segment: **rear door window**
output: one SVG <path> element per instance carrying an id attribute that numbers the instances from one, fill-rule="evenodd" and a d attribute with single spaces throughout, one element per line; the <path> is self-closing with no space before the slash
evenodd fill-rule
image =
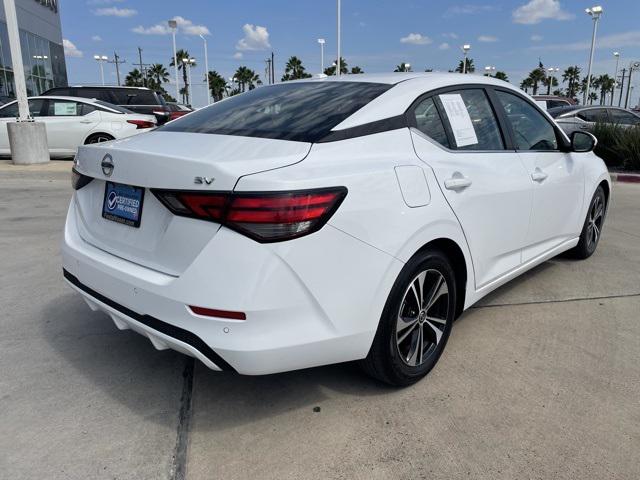
<path id="1" fill-rule="evenodd" d="M 32 117 L 39 117 L 43 116 L 42 113 L 45 100 L 41 99 L 34 99 L 28 101 L 29 110 Z M 8 105 L 0 110 L 0 117 L 7 118 L 17 118 L 19 115 L 18 106 L 18 102 L 13 103 Z"/>
<path id="2" fill-rule="evenodd" d="M 437 96 L 441 103 L 450 127 L 454 143 L 454 148 L 461 150 L 479 151 L 496 150 L 504 150 L 504 145 L 502 134 L 497 119 L 486 94 L 483 89 L 469 89 L 447 92 Z"/>
<path id="3" fill-rule="evenodd" d="M 581 111 L 577 114 L 577 117 L 587 122 L 596 123 L 610 123 L 611 121 L 609 117 L 606 109 L 602 108 L 594 108 Z"/>
<path id="4" fill-rule="evenodd" d="M 612 119 L 613 123 L 624 125 L 636 125 L 640 124 L 640 117 L 630 112 L 627 112 L 623 110 L 613 109 L 608 111 Z"/>
<path id="5" fill-rule="evenodd" d="M 416 128 L 429 137 L 438 143 L 450 149 L 449 141 L 445 129 L 433 98 L 430 97 L 420 102 L 413 110 L 413 116 L 415 120 Z"/>

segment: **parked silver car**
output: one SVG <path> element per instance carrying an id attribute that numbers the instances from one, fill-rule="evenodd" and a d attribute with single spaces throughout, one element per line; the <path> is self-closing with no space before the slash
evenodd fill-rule
<path id="1" fill-rule="evenodd" d="M 616 124 L 624 127 L 628 127 L 640 125 L 640 116 L 632 111 L 617 107 L 609 106 L 570 106 L 549 109 L 548 112 L 568 135 L 575 131 L 582 130 L 592 130 L 596 123 Z"/>

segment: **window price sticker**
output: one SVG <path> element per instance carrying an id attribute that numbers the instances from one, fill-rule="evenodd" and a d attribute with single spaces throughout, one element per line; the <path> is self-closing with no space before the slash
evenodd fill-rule
<path id="1" fill-rule="evenodd" d="M 462 98 L 460 94 L 441 94 L 439 97 L 443 105 L 451 126 L 456 144 L 459 147 L 478 144 L 477 136 L 469 114 Z"/>

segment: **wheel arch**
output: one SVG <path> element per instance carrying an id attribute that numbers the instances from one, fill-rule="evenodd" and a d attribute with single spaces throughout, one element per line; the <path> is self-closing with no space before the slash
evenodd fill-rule
<path id="1" fill-rule="evenodd" d="M 83 141 L 83 145 L 87 145 L 88 140 L 92 137 L 96 136 L 97 135 L 106 135 L 112 138 L 112 139 L 116 139 L 116 137 L 112 132 L 106 131 L 106 128 L 105 130 L 93 131 L 88 134 L 84 139 Z"/>
<path id="2" fill-rule="evenodd" d="M 421 253 L 427 250 L 436 249 L 443 253 L 450 261 L 455 274 L 456 288 L 457 293 L 456 300 L 456 318 L 460 316 L 464 309 L 466 296 L 466 290 L 468 286 L 468 265 L 462 248 L 452 239 L 443 237 L 432 240 L 421 247 L 415 254 Z"/>

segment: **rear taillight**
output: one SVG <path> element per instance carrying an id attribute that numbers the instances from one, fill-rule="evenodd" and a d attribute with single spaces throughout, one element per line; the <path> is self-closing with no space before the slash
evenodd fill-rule
<path id="1" fill-rule="evenodd" d="M 216 222 L 241 233 L 257 241 L 265 243 L 292 239 L 317 231 L 325 224 L 341 203 L 347 193 L 347 189 L 343 187 L 287 192 L 241 193 L 228 193 L 222 192 L 210 193 L 168 190 L 152 190 L 157 197 L 173 214 Z"/>
<path id="2" fill-rule="evenodd" d="M 73 190 L 78 190 L 90 183 L 94 178 L 87 176 L 80 173 L 74 168 L 72 168 L 72 175 L 71 182 Z"/>
<path id="3" fill-rule="evenodd" d="M 135 125 L 136 125 L 137 129 L 142 129 L 155 127 L 156 125 L 154 122 L 142 120 L 127 120 L 127 124 L 128 123 Z"/>

